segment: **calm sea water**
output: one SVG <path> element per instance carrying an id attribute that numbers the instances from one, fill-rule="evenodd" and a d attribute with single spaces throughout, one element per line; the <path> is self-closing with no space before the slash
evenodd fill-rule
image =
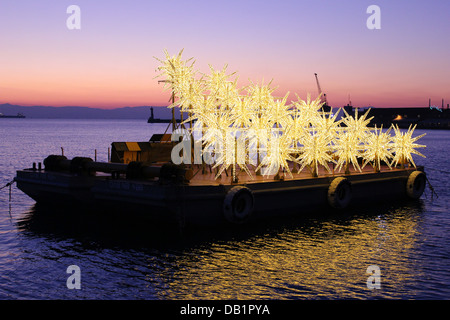
<path id="1" fill-rule="evenodd" d="M 419 201 L 384 204 L 371 208 L 351 210 L 342 215 L 313 216 L 263 222 L 250 226 L 224 230 L 196 230 L 183 233 L 142 223 L 126 216 L 114 217 L 87 212 L 73 212 L 60 208 L 47 209 L 36 207 L 34 201 L 13 186 L 10 203 L 8 187 L 0 191 L 0 299 L 380 299 L 450 299 L 450 212 L 449 208 L 450 168 L 450 131 L 430 131 L 419 142 L 428 146 L 422 151 L 428 158 L 415 157 L 416 163 L 425 166 L 428 177 L 438 196 L 432 198 L 429 188 Z M 32 162 L 41 162 L 48 154 L 60 154 L 62 146 L 66 156 L 93 156 L 97 148 L 99 161 L 107 161 L 107 149 L 113 141 L 146 141 L 154 133 L 161 133 L 167 128 L 165 124 L 151 125 L 144 121 L 0 119 L 0 188 L 13 179 L 16 170 L 31 167 Z M 66 283 L 70 264 L 79 266 L 81 273 L 81 290 L 68 290 Z M 368 289 L 366 271 L 371 264 L 380 267 L 380 289 Z"/>

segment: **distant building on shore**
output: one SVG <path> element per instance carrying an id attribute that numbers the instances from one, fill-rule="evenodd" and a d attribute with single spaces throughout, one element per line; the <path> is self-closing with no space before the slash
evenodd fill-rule
<path id="1" fill-rule="evenodd" d="M 416 129 L 450 129 L 450 107 L 447 103 L 447 108 L 434 106 L 431 105 L 427 108 L 376 108 L 372 107 L 370 110 L 369 117 L 374 116 L 370 123 L 370 126 L 374 126 L 387 128 L 394 124 L 401 128 L 407 128 L 411 125 L 417 125 Z M 354 108 L 350 106 L 344 106 L 345 111 L 353 116 L 354 113 Z M 368 108 L 357 108 L 362 113 Z"/>

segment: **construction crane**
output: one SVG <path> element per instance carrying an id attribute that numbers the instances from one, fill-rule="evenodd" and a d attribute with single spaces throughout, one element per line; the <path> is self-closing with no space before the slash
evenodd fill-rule
<path id="1" fill-rule="evenodd" d="M 317 73 L 314 73 L 316 80 L 319 93 L 320 96 L 322 93 L 322 97 L 321 99 L 323 103 L 327 106 L 328 106 L 328 103 L 326 98 L 326 94 L 324 93 L 323 92 L 320 86 Z"/>
<path id="2" fill-rule="evenodd" d="M 318 88 L 319 94 L 319 95 L 323 95 L 321 97 L 321 102 L 323 103 L 322 108 L 323 111 L 326 112 L 330 112 L 330 115 L 332 109 L 328 104 L 327 98 L 325 93 L 323 93 L 319 83 L 318 76 L 316 72 L 315 75 L 315 76 Z"/>

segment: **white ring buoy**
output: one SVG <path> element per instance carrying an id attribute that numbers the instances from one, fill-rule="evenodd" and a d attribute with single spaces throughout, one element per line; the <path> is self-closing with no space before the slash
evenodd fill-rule
<path id="1" fill-rule="evenodd" d="M 229 222 L 236 223 L 242 223 L 248 220 L 252 213 L 254 205 L 254 198 L 252 193 L 250 189 L 246 187 L 242 186 L 235 186 L 229 191 L 225 197 L 223 205 L 223 212 L 225 217 Z"/>
<path id="2" fill-rule="evenodd" d="M 328 202 L 333 208 L 340 209 L 346 208 L 349 205 L 352 198 L 352 191 L 350 182 L 346 178 L 342 177 L 336 177 L 331 183 L 328 189 Z"/>
<path id="3" fill-rule="evenodd" d="M 408 196 L 409 197 L 413 199 L 417 199 L 421 196 L 424 191 L 426 184 L 426 176 L 424 172 L 416 170 L 411 173 L 408 178 L 406 185 L 406 192 Z"/>

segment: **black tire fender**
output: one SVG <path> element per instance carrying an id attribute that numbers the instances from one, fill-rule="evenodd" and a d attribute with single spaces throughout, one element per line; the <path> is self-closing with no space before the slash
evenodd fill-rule
<path id="1" fill-rule="evenodd" d="M 423 193 L 425 189 L 426 185 L 426 175 L 424 172 L 416 170 L 412 172 L 409 176 L 407 180 L 406 187 L 406 192 L 408 196 L 409 197 L 413 199 L 418 199 Z"/>
<path id="2" fill-rule="evenodd" d="M 338 177 L 333 180 L 329 186 L 327 196 L 329 205 L 334 208 L 338 209 L 342 209 L 347 207 L 350 203 L 352 199 L 352 187 L 350 183 L 347 178 L 343 177 Z"/>
<path id="3" fill-rule="evenodd" d="M 235 186 L 229 190 L 224 199 L 223 206 L 223 213 L 226 220 L 232 223 L 238 224 L 246 222 L 249 219 L 253 212 L 254 206 L 254 199 L 252 191 L 248 188 L 244 186 Z"/>

